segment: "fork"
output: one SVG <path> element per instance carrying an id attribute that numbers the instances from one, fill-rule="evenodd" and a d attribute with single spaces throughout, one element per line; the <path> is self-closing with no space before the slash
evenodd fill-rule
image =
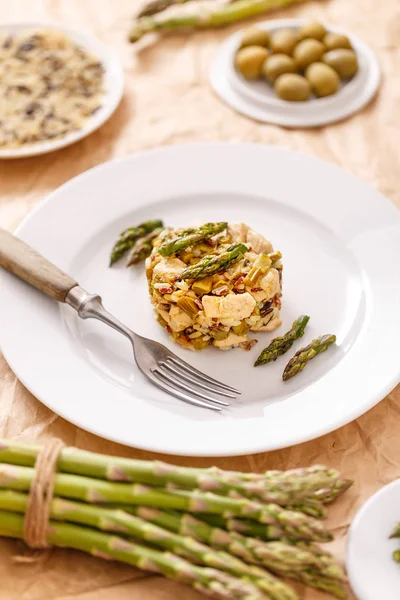
<path id="1" fill-rule="evenodd" d="M 42 256 L 20 239 L 0 228 L 0 265 L 23 280 L 57 301 L 65 303 L 74 308 L 82 319 L 93 318 L 101 321 L 130 339 L 136 364 L 143 375 L 154 385 L 171 395 L 189 404 L 218 411 L 229 405 L 228 399 L 233 399 L 242 392 L 234 388 L 208 376 L 181 359 L 162 344 L 146 338 L 135 333 L 118 320 L 103 307 L 101 297 L 96 294 L 91 294 L 78 285 L 76 281 Z"/>

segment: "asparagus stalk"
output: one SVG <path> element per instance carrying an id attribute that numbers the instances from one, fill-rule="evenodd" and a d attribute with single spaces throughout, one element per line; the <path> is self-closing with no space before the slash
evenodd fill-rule
<path id="1" fill-rule="evenodd" d="M 307 546 L 295 545 L 286 541 L 266 542 L 252 538 L 248 538 L 237 533 L 228 531 L 208 524 L 191 515 L 145 507 L 122 507 L 122 509 L 143 519 L 182 536 L 188 536 L 209 545 L 214 548 L 221 549 L 231 554 L 241 558 L 248 563 L 260 565 L 279 575 L 288 576 L 288 573 L 312 569 L 323 577 L 342 581 L 346 580 L 344 571 L 330 554 L 318 549 L 318 552 L 309 550 Z"/>
<path id="2" fill-rule="evenodd" d="M 286 366 L 283 373 L 282 378 L 285 381 L 293 377 L 303 370 L 310 360 L 319 354 L 327 350 L 329 346 L 336 342 L 336 336 L 329 334 L 318 337 L 309 344 L 295 353 Z"/>
<path id="3" fill-rule="evenodd" d="M 185 234 L 185 232 L 181 235 L 171 240 L 165 242 L 159 246 L 158 250 L 161 256 L 166 257 L 179 252 L 184 249 L 209 239 L 215 235 L 223 231 L 227 226 L 227 222 L 218 222 L 216 223 L 207 223 L 190 233 Z"/>
<path id="4" fill-rule="evenodd" d="M 232 532 L 237 532 L 246 536 L 258 538 L 262 540 L 278 540 L 286 537 L 286 533 L 282 527 L 276 524 L 272 525 L 261 524 L 244 518 L 238 519 L 233 517 L 207 513 L 199 513 L 194 516 L 211 525 Z"/>
<path id="5" fill-rule="evenodd" d="M 281 526 L 286 536 L 291 538 L 319 541 L 330 541 L 333 536 L 319 521 L 299 512 L 289 511 L 275 504 L 268 504 L 264 505 L 245 499 L 236 499 L 199 491 L 161 490 L 138 484 L 116 483 L 73 475 L 57 474 L 55 478 L 55 494 L 59 496 L 94 503 L 111 503 L 141 505 L 175 509 L 187 512 L 200 512 L 216 514 L 241 516 L 254 521 L 271 525 Z M 0 464 L 0 488 L 25 491 L 29 490 L 34 472 L 32 468 L 4 464 Z"/>
<path id="6" fill-rule="evenodd" d="M 200 591 L 217 599 L 225 600 L 228 598 L 234 600 L 262 600 L 268 598 L 249 581 L 237 578 L 215 569 L 196 566 L 185 560 L 169 552 L 164 552 L 152 549 L 114 535 L 107 534 L 93 529 L 52 520 L 50 523 L 48 539 L 49 543 L 55 546 L 72 548 L 86 552 L 100 558 L 116 560 L 133 565 L 143 570 L 161 574 L 167 577 L 190 585 Z M 15 538 L 23 538 L 24 519 L 23 515 L 4 511 L 0 511 L 0 535 Z"/>
<path id="7" fill-rule="evenodd" d="M 174 31 L 189 28 L 195 29 L 214 28 L 222 27 L 240 21 L 263 14 L 282 7 L 301 1 L 302 0 L 239 0 L 234 3 L 215 7 L 214 6 L 207 12 L 203 10 L 190 14 L 165 15 L 147 16 L 139 18 L 133 21 L 129 35 L 129 42 L 135 43 L 148 33 L 159 31 Z"/>
<path id="8" fill-rule="evenodd" d="M 393 559 L 398 563 L 400 563 L 400 550 L 397 550 L 393 552 Z"/>
<path id="9" fill-rule="evenodd" d="M 315 498 L 324 504 L 329 504 L 333 502 L 348 489 L 350 488 L 353 482 L 347 479 L 339 479 L 330 487 L 323 489 L 318 490 L 313 493 L 313 497 Z"/>
<path id="10" fill-rule="evenodd" d="M 151 254 L 153 247 L 153 242 L 158 236 L 161 233 L 162 229 L 161 227 L 155 229 L 151 232 L 136 241 L 128 256 L 127 262 L 126 266 L 130 266 L 138 263 L 146 259 Z"/>
<path id="11" fill-rule="evenodd" d="M 400 537 L 400 523 L 397 523 L 390 536 L 390 539 L 396 538 Z"/>
<path id="12" fill-rule="evenodd" d="M 229 246 L 225 252 L 215 255 L 206 256 L 197 263 L 184 269 L 181 275 L 181 279 L 201 279 L 215 274 L 230 267 L 235 262 L 241 259 L 247 250 L 246 245 L 240 243 Z"/>
<path id="13" fill-rule="evenodd" d="M 191 0 L 151 0 L 145 4 L 140 10 L 137 15 L 137 18 L 154 15 L 165 10 L 171 6 L 177 4 L 182 4 L 187 2 Z"/>
<path id="14" fill-rule="evenodd" d="M 126 535 L 132 536 L 144 543 L 149 543 L 164 550 L 168 550 L 177 555 L 199 564 L 225 571 L 235 576 L 248 578 L 272 600 L 299 600 L 297 594 L 288 586 L 266 571 L 254 565 L 250 565 L 220 549 L 215 550 L 186 535 L 175 534 L 141 518 L 119 509 L 107 508 L 62 499 L 57 497 L 52 500 L 50 516 L 56 520 L 67 521 L 92 527 L 105 531 L 115 532 Z M 25 494 L 9 491 L 0 491 L 0 509 L 25 514 L 29 497 Z"/>
<path id="15" fill-rule="evenodd" d="M 305 500 L 321 499 L 321 502 L 331 501 L 351 485 L 351 480 L 341 480 L 338 471 L 317 465 L 312 467 L 282 471 L 270 471 L 262 474 L 244 473 L 220 470 L 216 467 L 205 469 L 182 467 L 155 461 L 144 461 L 103 455 L 71 448 L 64 448 L 61 452 L 57 465 L 59 471 L 67 473 L 116 481 L 142 483 L 162 487 L 177 487 L 181 489 L 198 489 L 215 493 L 229 495 L 235 492 L 243 496 L 283 505 L 291 504 Z M 0 462 L 33 467 L 40 448 L 39 445 L 4 439 L 0 438 Z"/>
<path id="16" fill-rule="evenodd" d="M 142 223 L 139 225 L 134 227 L 130 227 L 121 232 L 117 240 L 112 249 L 110 259 L 110 267 L 117 261 L 134 245 L 136 241 L 155 229 L 163 227 L 163 222 L 160 220 L 151 220 Z"/>
<path id="17" fill-rule="evenodd" d="M 306 499 L 300 503 L 285 505 L 288 510 L 291 510 L 301 512 L 315 518 L 320 519 L 324 518 L 326 515 L 326 510 L 322 503 L 318 500 L 313 499 Z"/>
<path id="18" fill-rule="evenodd" d="M 288 573 L 287 576 L 297 580 L 308 586 L 316 588 L 328 593 L 340 599 L 343 599 L 347 597 L 347 592 L 340 582 L 327 578 L 323 577 L 311 570 L 307 571 L 292 573 Z"/>
<path id="19" fill-rule="evenodd" d="M 292 327 L 284 336 L 278 337 L 272 340 L 268 347 L 263 350 L 253 365 L 256 366 L 263 365 L 275 360 L 280 356 L 288 351 L 296 340 L 300 338 L 304 335 L 305 329 L 309 321 L 310 317 L 302 314 L 298 319 L 294 321 Z"/>

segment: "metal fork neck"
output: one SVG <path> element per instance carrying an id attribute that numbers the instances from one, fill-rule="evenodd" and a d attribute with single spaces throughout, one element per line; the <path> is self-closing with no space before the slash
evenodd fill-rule
<path id="1" fill-rule="evenodd" d="M 133 332 L 117 319 L 103 307 L 101 297 L 96 294 L 91 294 L 79 286 L 76 286 L 71 289 L 66 298 L 65 302 L 77 311 L 79 316 L 83 319 L 94 318 L 103 322 L 124 335 L 133 342 Z"/>

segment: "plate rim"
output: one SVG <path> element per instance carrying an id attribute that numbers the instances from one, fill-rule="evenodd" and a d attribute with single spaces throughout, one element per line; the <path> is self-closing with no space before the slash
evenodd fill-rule
<path id="1" fill-rule="evenodd" d="M 7 358 L 2 342 L 0 345 L 4 356 L 11 369 L 26 388 L 41 402 L 61 417 L 81 428 L 94 434 L 118 443 L 152 452 L 167 453 L 179 456 L 192 456 L 213 457 L 236 456 L 275 450 L 316 439 L 345 425 L 362 415 L 380 402 L 400 381 L 400 365 L 397 371 L 386 385 L 381 387 L 380 392 L 370 396 L 368 402 L 364 401 L 362 405 L 347 411 L 346 416 L 329 421 L 324 427 L 320 425 L 314 427 L 314 433 L 310 432 L 306 435 L 299 433 L 297 435 L 291 434 L 290 441 L 278 442 L 274 444 L 258 443 L 242 443 L 240 448 L 232 448 L 216 451 L 201 450 L 201 452 L 169 450 L 161 447 L 151 442 L 147 444 L 123 441 L 116 436 L 81 423 L 78 419 L 71 420 L 70 416 L 66 416 L 65 412 L 57 408 L 56 412 L 52 405 L 42 400 L 35 390 L 35 386 L 30 385 L 19 374 L 19 367 Z M 15 233 L 20 234 L 28 222 L 35 217 L 42 207 L 56 198 L 59 192 L 78 180 L 97 170 L 112 168 L 115 163 L 128 162 L 134 158 L 166 153 L 172 150 L 180 152 L 189 148 L 207 148 L 214 147 L 220 150 L 226 146 L 245 148 L 245 147 L 267 149 L 285 154 L 294 154 L 305 160 L 322 163 L 339 172 L 343 172 L 372 189 L 384 200 L 387 207 L 396 211 L 396 206 L 372 186 L 347 170 L 311 154 L 306 154 L 283 147 L 257 143 L 229 141 L 225 142 L 202 142 L 160 147 L 145 150 L 99 164 L 69 180 L 48 194 L 23 220 L 16 229 Z"/>
<path id="2" fill-rule="evenodd" d="M 22 31 L 31 29 L 54 30 L 64 33 L 73 40 L 79 38 L 79 43 L 92 53 L 96 54 L 93 50 L 93 45 L 102 49 L 103 57 L 101 61 L 104 67 L 106 59 L 109 65 L 105 73 L 114 71 L 115 85 L 113 81 L 113 88 L 106 90 L 104 97 L 105 101 L 100 108 L 102 111 L 100 119 L 89 119 L 86 125 L 76 131 L 72 131 L 63 137 L 52 140 L 45 140 L 16 148 L 0 148 L 0 160 L 9 160 L 43 155 L 69 146 L 87 137 L 105 124 L 119 106 L 124 92 L 124 74 L 122 65 L 114 49 L 86 30 L 82 30 L 54 21 L 14 21 L 0 25 L 0 33 L 9 29 Z"/>
<path id="3" fill-rule="evenodd" d="M 349 582 L 353 591 L 361 600 L 363 591 L 365 590 L 359 587 L 359 579 L 354 577 L 354 565 L 351 560 L 350 556 L 351 548 L 350 548 L 356 535 L 359 524 L 361 520 L 370 507 L 382 497 L 386 496 L 393 489 L 400 488 L 400 477 L 390 482 L 377 490 L 360 506 L 353 519 L 348 530 L 345 553 L 345 561 L 349 579 Z"/>

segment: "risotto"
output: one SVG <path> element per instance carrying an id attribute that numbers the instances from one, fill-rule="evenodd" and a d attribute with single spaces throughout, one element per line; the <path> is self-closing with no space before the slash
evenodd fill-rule
<path id="1" fill-rule="evenodd" d="M 281 253 L 274 250 L 272 244 L 246 224 L 209 223 L 198 229 L 164 229 L 153 243 L 153 251 L 146 261 L 146 270 L 151 298 L 159 323 L 166 328 L 174 340 L 187 348 L 198 350 L 211 345 L 224 350 L 236 347 L 250 349 L 257 340 L 249 338 L 249 332 L 272 331 L 281 324 L 280 315 L 282 288 L 282 268 Z"/>

